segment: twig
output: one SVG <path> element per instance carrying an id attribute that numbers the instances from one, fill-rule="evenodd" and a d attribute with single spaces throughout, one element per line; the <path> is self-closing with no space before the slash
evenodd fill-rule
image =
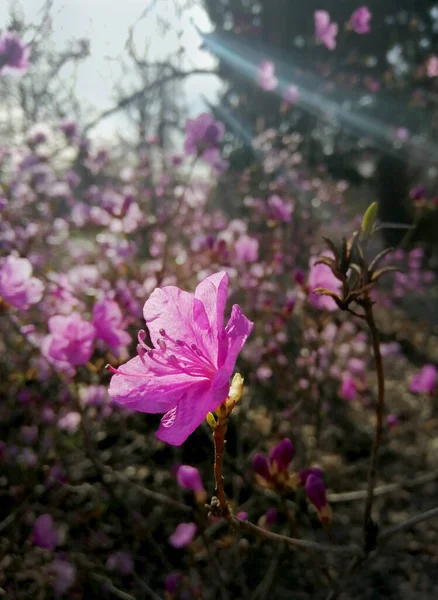
<path id="1" fill-rule="evenodd" d="M 438 516 L 438 506 L 430 510 L 413 517 L 403 522 L 383 530 L 377 539 L 379 545 L 384 543 L 391 537 L 396 534 L 400 532 L 405 531 L 416 525 L 420 523 Z"/>
<path id="2" fill-rule="evenodd" d="M 225 445 L 225 439 L 227 428 L 226 408 L 222 404 L 218 411 L 224 410 L 225 414 L 219 416 L 219 419 L 216 427 L 213 432 L 214 448 L 214 471 L 216 488 L 216 492 L 222 514 L 226 519 L 230 514 L 229 507 L 225 496 L 222 471 L 223 471 L 223 460 Z"/>
<path id="3" fill-rule="evenodd" d="M 379 336 L 375 322 L 372 307 L 372 302 L 367 296 L 363 303 L 366 320 L 370 330 L 377 373 L 378 385 L 378 397 L 376 409 L 376 419 L 375 436 L 372 448 L 370 464 L 368 474 L 366 503 L 364 513 L 364 524 L 365 544 L 368 545 L 368 540 L 372 527 L 372 509 L 374 497 L 374 491 L 376 480 L 376 475 L 378 452 L 381 443 L 383 428 L 384 394 L 384 378 L 383 363 L 380 349 Z"/>

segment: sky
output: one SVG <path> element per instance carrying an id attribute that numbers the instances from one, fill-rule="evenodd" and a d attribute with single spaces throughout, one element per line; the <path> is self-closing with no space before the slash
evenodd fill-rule
<path id="1" fill-rule="evenodd" d="M 60 50 L 69 39 L 88 38 L 91 42 L 91 55 L 78 70 L 77 95 L 100 112 L 114 105 L 113 92 L 119 76 L 118 58 L 127 53 L 124 48 L 130 27 L 147 7 L 152 7 L 147 17 L 137 24 L 135 41 L 139 50 L 148 43 L 148 60 L 161 60 L 178 49 L 178 32 L 182 31 L 182 42 L 186 50 L 187 61 L 186 68 L 192 67 L 209 69 L 215 67 L 214 59 L 206 52 L 200 49 L 200 39 L 193 22 L 203 31 L 210 31 L 211 27 L 207 14 L 199 5 L 184 12 L 181 18 L 176 14 L 175 0 L 54 0 L 52 12 L 54 42 Z M 219 79 L 211 75 L 200 75 L 191 77 L 185 81 L 183 89 L 191 117 L 206 109 L 202 96 L 213 102 L 221 86 Z M 36 20 L 44 0 L 0 0 L 0 30 L 7 26 L 9 6 L 14 3 L 24 8 L 27 20 Z M 121 124 L 117 117 L 107 119 L 98 126 L 97 135 L 108 138 Z M 164 36 L 157 31 L 157 20 L 160 16 L 170 23 L 169 32 Z"/>

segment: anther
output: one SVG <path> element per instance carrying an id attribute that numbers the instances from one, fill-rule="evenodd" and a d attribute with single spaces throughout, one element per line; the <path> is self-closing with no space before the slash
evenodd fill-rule
<path id="1" fill-rule="evenodd" d="M 161 338 L 160 337 L 157 341 L 157 344 L 162 352 L 166 352 L 167 347 L 165 341 Z"/>
<path id="2" fill-rule="evenodd" d="M 160 335 L 164 337 L 166 336 L 166 332 L 164 328 L 160 328 L 159 331 Z"/>

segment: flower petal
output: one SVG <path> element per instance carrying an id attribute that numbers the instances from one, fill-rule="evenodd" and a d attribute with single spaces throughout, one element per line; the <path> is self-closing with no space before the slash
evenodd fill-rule
<path id="1" fill-rule="evenodd" d="M 222 344 L 220 348 L 220 355 L 218 358 L 218 366 L 225 374 L 228 379 L 233 372 L 237 356 L 242 348 L 246 340 L 252 331 L 254 323 L 245 317 L 238 305 L 233 305 L 231 316 L 225 329 L 226 335 L 226 344 Z"/>
<path id="2" fill-rule="evenodd" d="M 162 368 L 157 364 L 146 358 L 145 365 L 138 356 L 130 360 L 120 368 L 119 373 L 113 375 L 110 383 L 109 394 L 113 400 L 132 409 L 148 413 L 163 413 L 168 411 L 177 404 L 190 388 L 196 387 L 197 380 L 185 373 L 178 372 L 169 367 Z M 200 380 L 201 385 L 205 382 Z"/>
<path id="3" fill-rule="evenodd" d="M 179 447 L 187 438 L 202 422 L 206 417 L 208 412 L 214 411 L 226 398 L 229 390 L 229 381 L 219 389 L 212 389 L 209 382 L 200 383 L 196 387 L 192 385 L 181 398 L 176 406 L 166 413 L 162 419 L 160 427 L 155 435 L 162 441 Z"/>
<path id="4" fill-rule="evenodd" d="M 228 290 L 228 275 L 224 270 L 208 277 L 199 284 L 195 291 L 195 298 L 201 301 L 205 309 L 208 320 L 209 328 L 216 333 L 223 327 L 225 305 L 226 305 Z M 196 321 L 196 315 L 194 315 Z"/>

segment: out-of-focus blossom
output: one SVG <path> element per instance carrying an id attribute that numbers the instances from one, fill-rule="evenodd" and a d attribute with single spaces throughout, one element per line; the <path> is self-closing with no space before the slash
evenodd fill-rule
<path id="1" fill-rule="evenodd" d="M 371 18 L 371 13 L 367 6 L 362 6 L 354 11 L 350 19 L 349 23 L 352 29 L 358 34 L 365 34 L 370 31 L 370 27 L 369 22 Z"/>
<path id="2" fill-rule="evenodd" d="M 56 598 L 57 597 L 62 596 L 74 583 L 76 576 L 76 567 L 66 560 L 57 559 L 50 563 L 47 568 L 48 572 L 53 578 L 52 582 Z"/>
<path id="3" fill-rule="evenodd" d="M 248 518 L 248 513 L 244 511 L 239 511 L 241 512 L 236 513 L 236 518 L 242 521 L 246 521 Z"/>
<path id="4" fill-rule="evenodd" d="M 270 450 L 269 457 L 269 462 L 272 470 L 276 473 L 280 473 L 286 471 L 294 455 L 294 448 L 292 443 L 290 439 L 285 438 Z"/>
<path id="5" fill-rule="evenodd" d="M 96 338 L 103 340 L 116 355 L 131 342 L 130 336 L 125 330 L 125 326 L 123 316 L 119 306 L 115 301 L 106 298 L 94 304 L 93 311 L 93 323 L 96 333 Z"/>
<path id="6" fill-rule="evenodd" d="M 243 262 L 256 262 L 258 259 L 258 255 L 259 243 L 257 239 L 246 235 L 242 235 L 235 243 L 235 247 L 236 255 L 237 259 Z"/>
<path id="7" fill-rule="evenodd" d="M 341 386 L 339 392 L 341 397 L 347 400 L 354 400 L 357 395 L 357 388 L 356 384 L 354 380 L 351 376 L 345 375 L 342 380 Z"/>
<path id="8" fill-rule="evenodd" d="M 169 573 L 165 579 L 165 587 L 166 593 L 172 597 L 177 592 L 179 587 L 182 580 L 182 575 L 179 573 Z"/>
<path id="9" fill-rule="evenodd" d="M 109 400 L 108 391 L 107 387 L 102 385 L 91 385 L 87 386 L 80 387 L 79 396 L 81 402 L 85 405 L 100 406 L 104 404 Z"/>
<path id="10" fill-rule="evenodd" d="M 258 524 L 261 528 L 262 527 L 266 529 L 269 529 L 276 523 L 278 515 L 278 510 L 272 507 L 268 509 L 266 513 L 259 519 Z"/>
<path id="11" fill-rule="evenodd" d="M 58 422 L 58 427 L 62 430 L 66 431 L 70 433 L 74 433 L 78 430 L 81 419 L 81 414 L 74 411 L 70 411 L 60 418 Z"/>
<path id="12" fill-rule="evenodd" d="M 270 61 L 266 60 L 261 62 L 258 68 L 257 73 L 257 83 L 262 90 L 266 91 L 273 91 L 278 85 L 278 80 L 275 76 L 275 65 Z"/>
<path id="13" fill-rule="evenodd" d="M 341 283 L 334 275 L 328 266 L 324 264 L 315 264 L 319 257 L 312 257 L 310 261 L 310 266 L 308 282 L 309 286 L 309 299 L 311 304 L 318 308 L 330 311 L 334 311 L 338 308 L 335 301 L 330 296 L 315 294 L 314 290 L 318 288 L 323 288 L 338 294 L 341 288 Z M 333 256 L 326 253 L 325 256 Z"/>
<path id="14" fill-rule="evenodd" d="M 219 146 L 223 138 L 225 129 L 222 123 L 215 120 L 213 116 L 207 113 L 202 113 L 195 119 L 191 119 L 187 120 L 185 127 L 186 136 L 184 146 L 185 152 L 190 155 L 197 155 L 210 164 L 214 166 L 218 163 L 220 155 Z"/>
<path id="15" fill-rule="evenodd" d="M 315 34 L 316 38 L 320 41 L 330 50 L 334 50 L 336 47 L 336 37 L 338 33 L 338 24 L 330 22 L 330 16 L 328 12 L 324 10 L 317 10 L 314 14 L 315 30 Z"/>
<path id="16" fill-rule="evenodd" d="M 285 89 L 283 94 L 283 98 L 288 105 L 292 105 L 296 103 L 299 99 L 299 93 L 298 88 L 294 85 L 290 85 Z"/>
<path id="17" fill-rule="evenodd" d="M 118 571 L 122 575 L 126 576 L 133 572 L 134 565 L 133 558 L 131 553 L 126 551 L 120 550 L 110 555 L 107 561 L 106 566 L 108 570 L 113 571 Z"/>
<path id="18" fill-rule="evenodd" d="M 145 304 L 143 313 L 154 348 L 149 348 L 145 343 L 145 332 L 139 332 L 138 355 L 119 369 L 110 368 L 114 374 L 111 380 L 109 392 L 113 400 L 132 409 L 152 413 L 166 413 L 156 434 L 160 440 L 179 446 L 195 430 L 211 411 L 215 410 L 227 397 L 230 388 L 229 381 L 238 355 L 253 327 L 252 323 L 242 313 L 238 305 L 233 306 L 231 317 L 226 327 L 223 326 L 228 287 L 228 275 L 223 271 L 207 278 L 198 285 L 194 295 L 171 286 L 155 290 Z"/>
<path id="19" fill-rule="evenodd" d="M 284 438 L 275 446 L 271 450 L 267 458 L 261 454 L 256 454 L 253 459 L 253 468 L 257 479 L 260 484 L 269 487 L 274 487 L 283 486 L 289 477 L 288 467 L 294 455 L 294 450 L 292 442 L 288 438 Z"/>
<path id="20" fill-rule="evenodd" d="M 59 540 L 57 531 L 54 526 L 52 517 L 48 514 L 42 514 L 35 520 L 32 537 L 32 541 L 34 545 L 53 551 L 57 545 Z"/>
<path id="21" fill-rule="evenodd" d="M 325 485 L 322 477 L 317 474 L 311 474 L 306 478 L 305 488 L 306 494 L 309 500 L 315 507 L 318 513 L 320 519 L 324 524 L 328 524 L 331 519 L 331 510 L 328 504 Z"/>
<path id="22" fill-rule="evenodd" d="M 77 136 L 78 132 L 78 129 L 77 122 L 71 119 L 66 119 L 61 122 L 59 126 L 61 130 L 68 139 L 73 139 Z"/>
<path id="23" fill-rule="evenodd" d="M 90 323 L 83 320 L 79 313 L 75 312 L 70 315 L 66 316 L 59 315 L 51 317 L 48 322 L 50 334 L 44 338 L 42 345 L 42 353 L 49 361 L 59 366 L 79 366 L 87 363 L 92 356 L 95 336 L 95 327 Z"/>
<path id="24" fill-rule="evenodd" d="M 177 481 L 179 486 L 184 489 L 190 490 L 194 492 L 204 492 L 204 487 L 201 478 L 200 473 L 198 469 L 192 466 L 188 465 L 180 465 L 177 471 Z"/>
<path id="25" fill-rule="evenodd" d="M 426 365 L 412 377 L 409 386 L 409 390 L 414 393 L 425 393 L 432 394 L 435 388 L 437 376 L 437 368 L 433 365 Z"/>
<path id="26" fill-rule="evenodd" d="M 27 258 L 18 258 L 12 254 L 4 259 L 3 263 L 0 269 L 0 297 L 15 307 L 22 310 L 27 310 L 33 304 L 38 303 L 41 299 L 43 293 L 44 287 L 43 283 L 36 278 L 32 276 L 32 266 L 30 262 Z"/>
<path id="27" fill-rule="evenodd" d="M 275 220 L 282 222 L 290 222 L 293 209 L 293 205 L 284 202 L 280 196 L 273 194 L 268 200 L 268 205 L 270 213 L 270 217 Z"/>
<path id="28" fill-rule="evenodd" d="M 188 523 L 181 523 L 177 526 L 175 530 L 169 539 L 169 543 L 175 548 L 181 548 L 185 547 L 191 543 L 196 533 L 197 528 L 195 523 L 190 522 Z"/>
<path id="29" fill-rule="evenodd" d="M 392 429 L 396 428 L 399 423 L 399 420 L 397 415 L 393 414 L 389 414 L 386 419 L 387 425 Z"/>
<path id="30" fill-rule="evenodd" d="M 434 77 L 438 77 L 438 56 L 433 55 L 429 58 L 426 65 L 428 77 L 432 78 Z"/>
<path id="31" fill-rule="evenodd" d="M 30 48 L 22 42 L 22 41 L 14 32 L 7 31 L 0 34 L 0 76 L 3 75 L 13 74 L 22 75 L 26 73 L 29 66 Z"/>

